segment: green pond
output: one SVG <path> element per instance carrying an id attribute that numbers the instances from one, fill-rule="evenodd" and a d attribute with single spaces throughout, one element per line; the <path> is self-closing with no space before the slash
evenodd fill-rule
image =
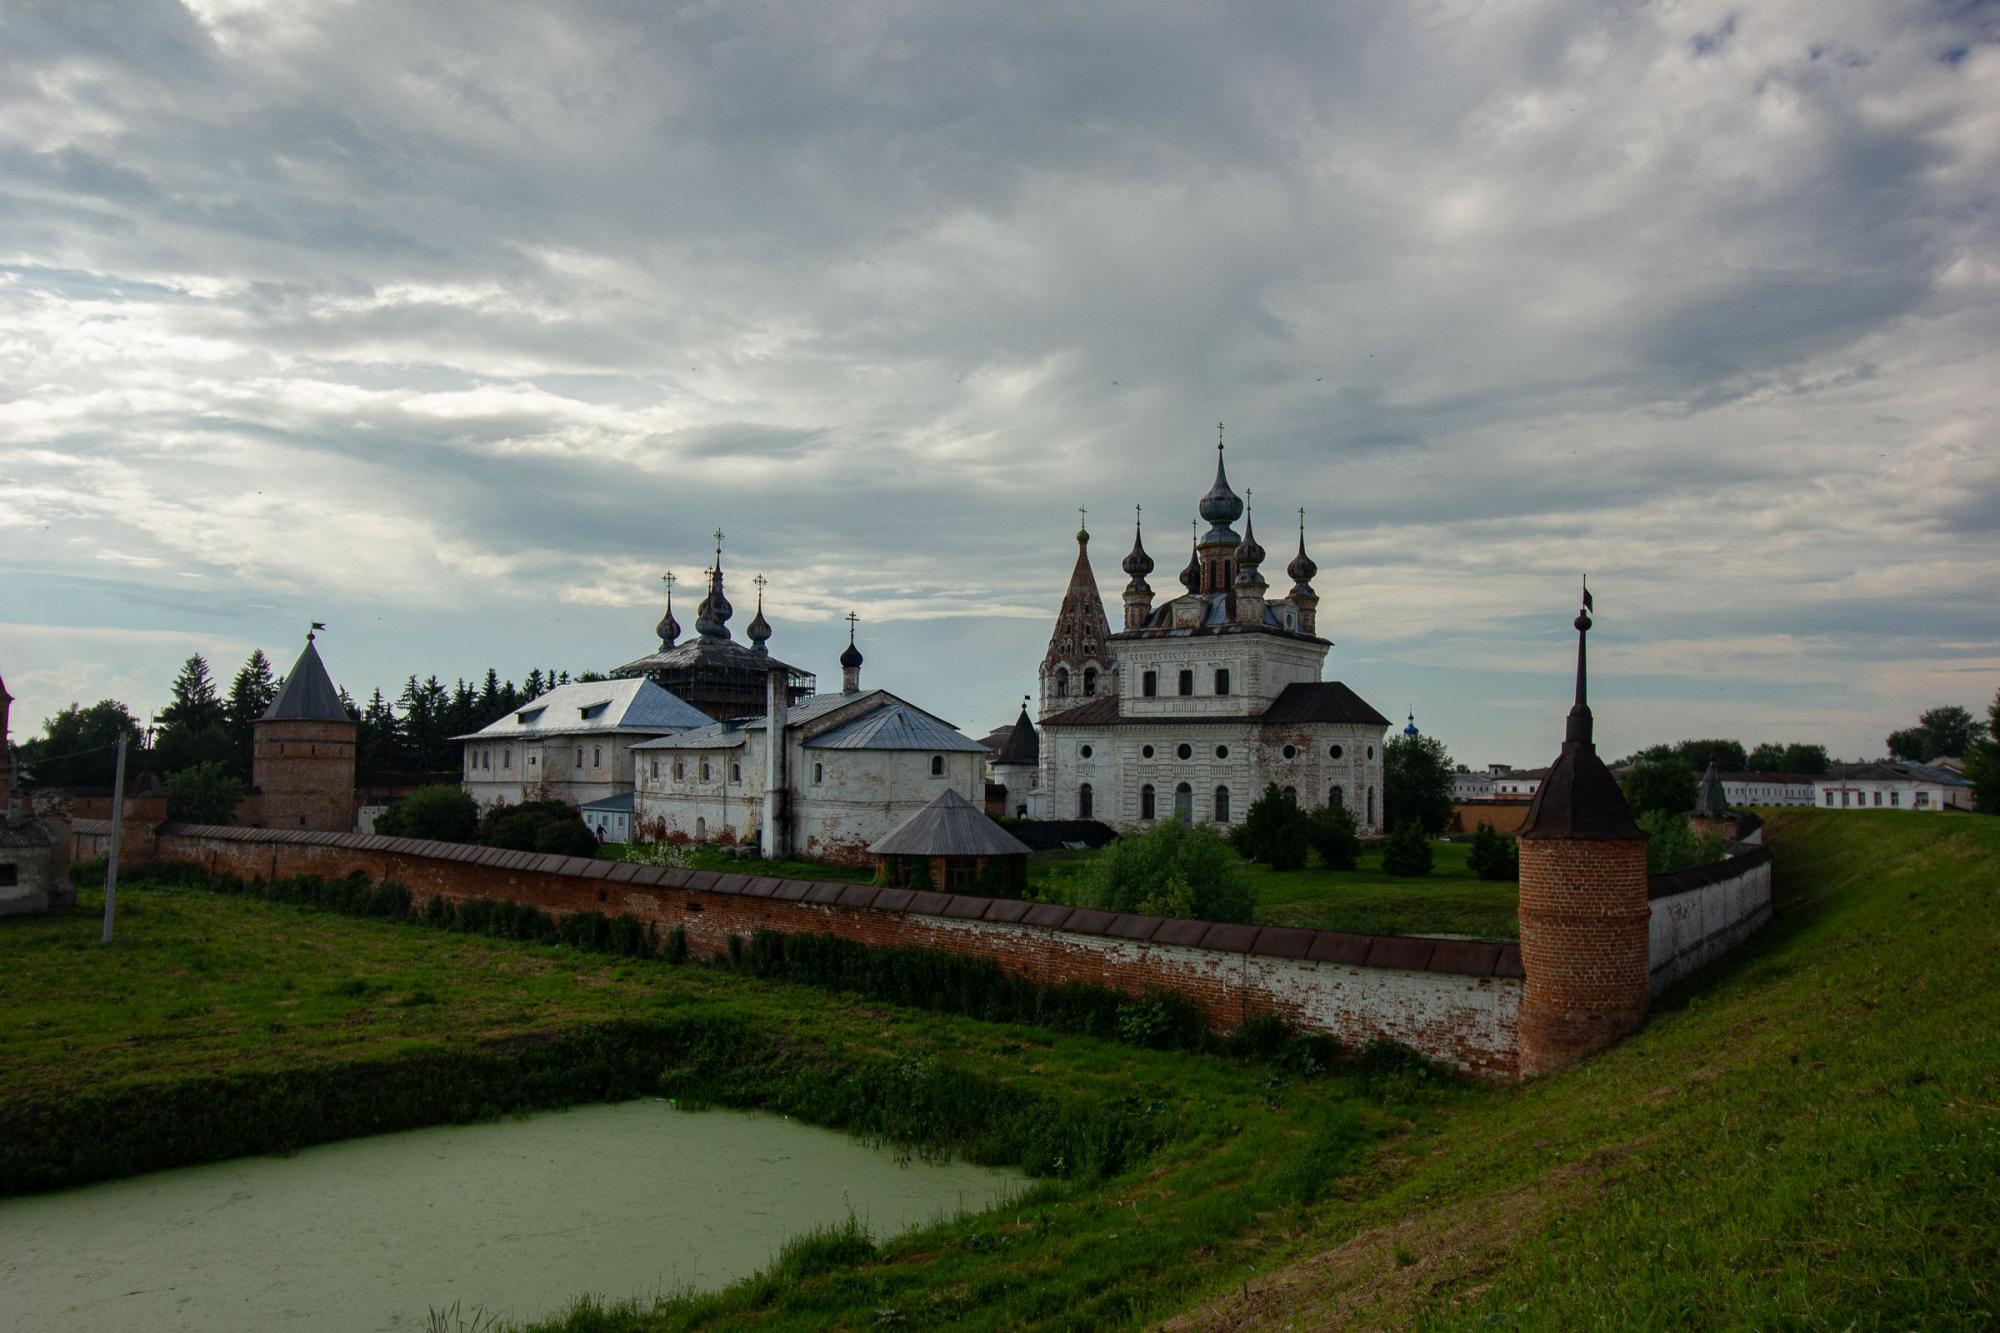
<path id="1" fill-rule="evenodd" d="M 903 1162 L 854 1138 L 763 1113 L 681 1111 L 661 1101 L 575 1108 L 490 1124 L 431 1128 L 313 1147 L 286 1158 L 250 1158 L 164 1172 L 52 1194 L 0 1201 L 0 1325 L 19 1330 L 424 1330 L 432 1307 L 523 1320 L 552 1314 L 581 1293 L 617 1298 L 718 1287 L 767 1265 L 787 1238 L 855 1215 L 876 1237 L 993 1205 L 1023 1188 L 1019 1174 L 952 1163 Z"/>

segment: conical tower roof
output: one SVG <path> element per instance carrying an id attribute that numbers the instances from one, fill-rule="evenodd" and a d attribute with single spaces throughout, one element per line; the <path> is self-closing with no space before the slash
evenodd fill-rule
<path id="1" fill-rule="evenodd" d="M 1089 659 L 1102 659 L 1106 653 L 1106 641 L 1112 631 L 1088 556 L 1089 532 L 1079 529 L 1077 556 L 1046 655 L 1046 661 L 1077 663 Z"/>
<path id="2" fill-rule="evenodd" d="M 1535 793 L 1518 838 L 1591 839 L 1643 838 L 1645 834 L 1636 826 L 1619 784 L 1594 749 L 1592 714 L 1587 701 L 1586 641 L 1592 604 L 1586 588 L 1583 607 L 1573 624 L 1578 633 L 1575 702 L 1567 718 L 1565 739 L 1557 759 Z"/>
<path id="3" fill-rule="evenodd" d="M 282 688 L 260 721 L 322 721 L 347 722 L 351 720 L 314 645 L 314 636 L 309 634 L 305 647 L 285 680 Z"/>
<path id="4" fill-rule="evenodd" d="M 1039 738 L 1024 702 L 1017 720 L 994 761 L 996 765 L 1013 765 L 1036 766 L 1039 762 Z"/>

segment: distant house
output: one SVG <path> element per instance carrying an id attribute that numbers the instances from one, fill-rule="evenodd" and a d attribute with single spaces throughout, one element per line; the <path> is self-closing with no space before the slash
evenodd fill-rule
<path id="1" fill-rule="evenodd" d="M 1729 772 L 1721 775 L 1725 796 L 1732 807 L 1759 806 L 1810 806 L 1815 804 L 1814 786 L 1815 778 L 1812 774 L 1760 772 Z"/>
<path id="2" fill-rule="evenodd" d="M 1973 808 L 1973 786 L 1960 775 L 1938 766 L 1897 761 L 1884 761 L 1875 763 L 1836 765 L 1828 774 L 1813 779 L 1814 805 L 1822 809 L 1897 809 L 1923 811 Z"/>
<path id="3" fill-rule="evenodd" d="M 1547 769 L 1518 770 L 1503 764 L 1493 764 L 1484 772 L 1460 772 L 1452 774 L 1453 800 L 1459 802 L 1490 800 L 1512 801 L 1529 799 L 1538 791 Z"/>
<path id="4" fill-rule="evenodd" d="M 633 745 L 709 724 L 710 718 L 648 679 L 638 678 L 565 684 L 535 698 L 480 731 L 455 738 L 463 745 L 462 785 L 482 810 L 532 799 L 557 799 L 580 806 L 633 791 Z"/>
<path id="5" fill-rule="evenodd" d="M 580 808 L 581 818 L 602 843 L 627 843 L 631 841 L 632 819 L 636 795 L 630 790 L 616 795 L 585 803 Z"/>

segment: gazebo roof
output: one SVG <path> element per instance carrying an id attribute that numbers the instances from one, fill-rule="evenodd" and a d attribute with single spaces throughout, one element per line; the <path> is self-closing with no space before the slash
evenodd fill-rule
<path id="1" fill-rule="evenodd" d="M 1032 851 L 954 790 L 947 789 L 868 850 L 877 855 L 964 856 L 1027 855 Z"/>

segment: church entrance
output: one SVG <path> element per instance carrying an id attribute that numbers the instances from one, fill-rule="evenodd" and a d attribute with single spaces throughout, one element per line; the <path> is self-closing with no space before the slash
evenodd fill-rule
<path id="1" fill-rule="evenodd" d="M 1193 817 L 1192 791 L 1190 785 L 1184 782 L 1176 787 L 1174 801 L 1174 815 L 1177 820 L 1185 824 L 1191 824 Z"/>

